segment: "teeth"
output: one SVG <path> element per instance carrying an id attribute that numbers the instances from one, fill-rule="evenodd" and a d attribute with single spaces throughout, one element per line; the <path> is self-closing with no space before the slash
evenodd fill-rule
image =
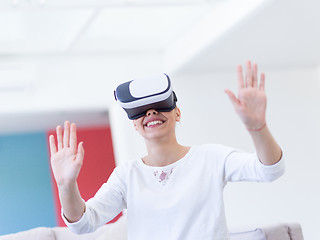
<path id="1" fill-rule="evenodd" d="M 156 121 L 152 121 L 147 123 L 147 127 L 158 124 L 162 124 L 164 122 L 162 121 L 158 120 Z"/>

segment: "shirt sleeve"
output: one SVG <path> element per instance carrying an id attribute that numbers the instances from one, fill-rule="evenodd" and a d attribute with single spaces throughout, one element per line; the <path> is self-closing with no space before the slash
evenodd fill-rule
<path id="1" fill-rule="evenodd" d="M 95 231 L 99 227 L 110 221 L 120 213 L 126 206 L 124 195 L 124 187 L 123 183 L 120 178 L 118 169 L 116 168 L 110 176 L 107 182 L 103 184 L 94 197 L 85 202 L 86 208 L 84 213 L 82 217 L 78 222 L 70 223 L 65 217 L 62 210 L 62 217 L 65 223 L 72 232 L 79 234 L 87 233 Z"/>
<path id="2" fill-rule="evenodd" d="M 235 182 L 236 181 L 241 181 L 264 182 L 270 182 L 275 180 L 284 174 L 285 168 L 284 160 L 282 154 L 280 161 L 273 165 L 265 165 L 261 163 L 256 153 L 248 153 L 236 150 L 232 150 L 227 156 L 225 160 L 224 171 L 225 181 Z"/>

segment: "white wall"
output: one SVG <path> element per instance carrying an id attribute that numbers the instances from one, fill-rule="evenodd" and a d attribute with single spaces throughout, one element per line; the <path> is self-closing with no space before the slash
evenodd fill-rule
<path id="1" fill-rule="evenodd" d="M 317 205 L 320 201 L 320 193 L 319 188 L 320 178 L 318 171 L 320 164 L 319 160 L 320 132 L 320 110 L 319 105 L 320 75 L 316 68 L 308 69 L 288 69 L 284 70 L 270 69 L 265 69 L 267 76 L 266 89 L 268 98 L 267 121 L 269 127 L 283 149 L 286 161 L 286 174 L 278 180 L 272 183 L 229 183 L 225 190 L 225 205 L 228 222 L 230 227 L 258 225 L 282 222 L 298 222 L 302 224 L 305 239 L 315 240 L 320 238 L 320 234 L 317 228 L 317 219 L 320 214 L 320 209 Z M 236 73 L 205 74 L 172 74 L 173 85 L 178 97 L 178 104 L 182 112 L 182 122 L 177 127 L 177 133 L 180 143 L 187 145 L 207 143 L 220 143 L 250 151 L 254 151 L 250 137 L 246 131 L 223 90 L 228 87 L 233 90 L 237 89 Z M 114 119 L 118 119 L 117 124 L 113 125 L 113 129 L 120 128 L 127 134 L 122 135 L 123 140 L 115 142 L 116 152 L 122 151 L 120 160 L 125 161 L 125 157 L 132 158 L 145 154 L 142 140 L 134 131 L 131 122 L 125 119 L 125 115 L 116 110 L 111 112 Z M 126 150 L 128 154 L 122 153 Z"/>

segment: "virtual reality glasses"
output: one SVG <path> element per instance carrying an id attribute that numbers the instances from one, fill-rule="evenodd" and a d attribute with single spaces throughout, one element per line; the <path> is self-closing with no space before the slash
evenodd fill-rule
<path id="1" fill-rule="evenodd" d="M 132 80 L 124 83 L 118 86 L 114 92 L 115 98 L 126 112 L 130 120 L 136 119 L 144 116 L 149 109 L 154 109 L 160 112 L 168 112 L 172 110 L 176 107 L 177 98 L 172 88 L 171 82 L 169 76 L 166 74 L 161 74 L 155 76 L 137 79 Z"/>

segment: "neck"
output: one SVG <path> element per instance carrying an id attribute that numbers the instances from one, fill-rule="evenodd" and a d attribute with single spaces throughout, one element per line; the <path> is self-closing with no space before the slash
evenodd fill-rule
<path id="1" fill-rule="evenodd" d="M 144 163 L 150 166 L 155 166 L 160 167 L 169 165 L 177 161 L 185 156 L 188 151 L 190 147 L 186 147 L 181 145 L 177 142 L 176 138 L 172 138 L 171 141 L 167 139 L 166 141 L 150 141 L 146 142 L 147 149 L 148 155 L 143 158 Z"/>

